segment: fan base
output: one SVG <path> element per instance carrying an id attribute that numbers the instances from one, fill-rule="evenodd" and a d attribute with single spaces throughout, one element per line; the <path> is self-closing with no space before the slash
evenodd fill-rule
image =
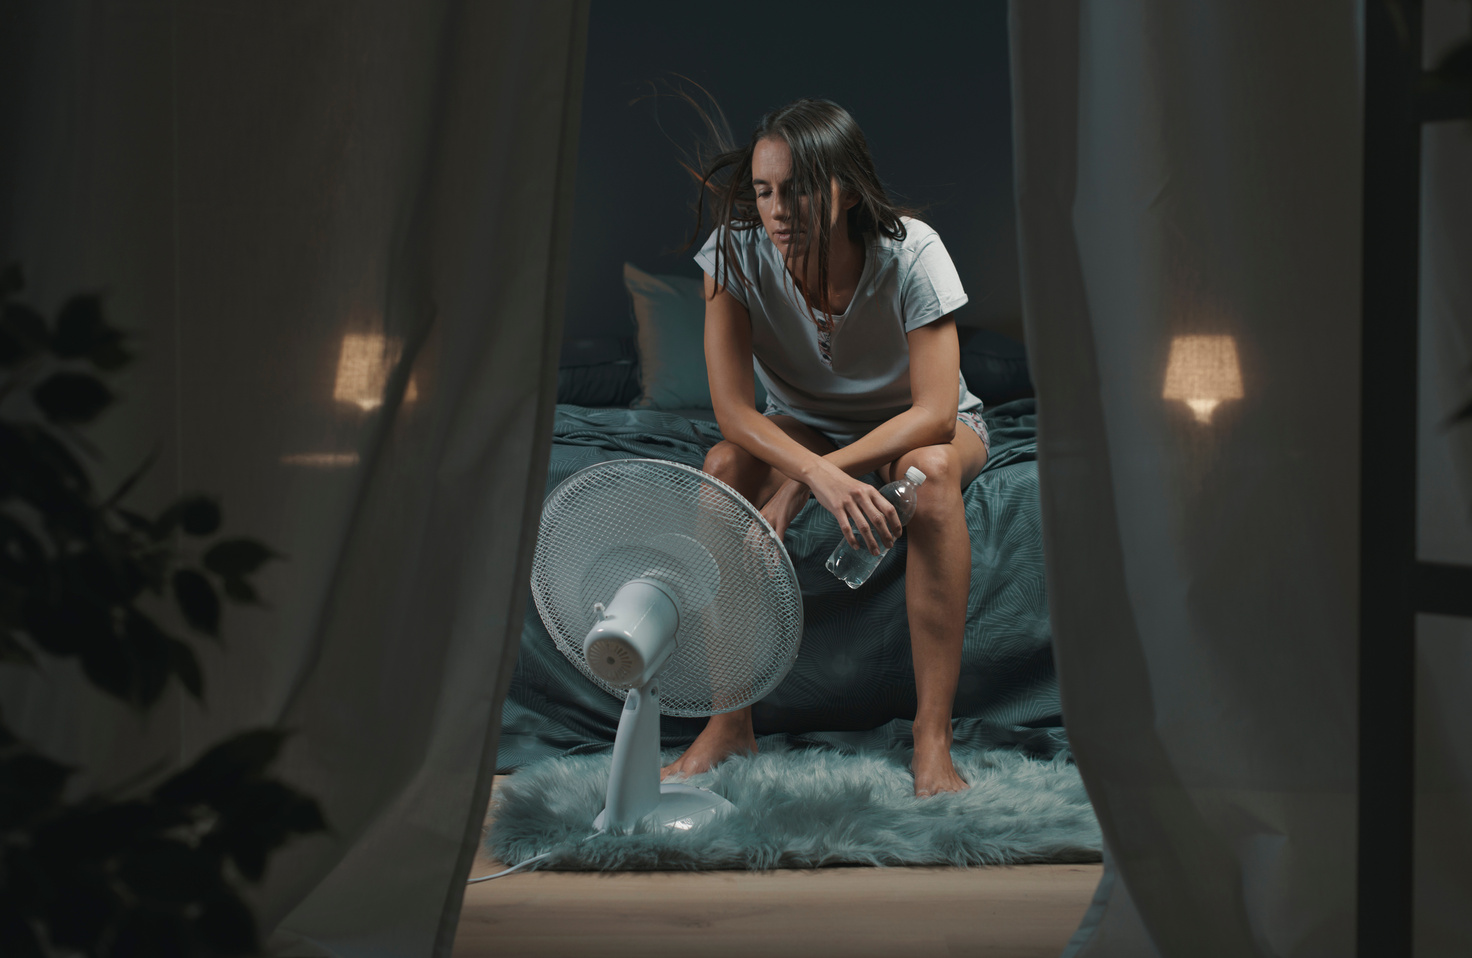
<path id="1" fill-rule="evenodd" d="M 705 788 L 681 783 L 661 783 L 658 806 L 639 820 L 637 828 L 672 828 L 686 830 L 698 827 L 724 814 L 734 808 L 733 804 L 721 796 Z M 605 831 L 606 809 L 593 820 L 593 827 L 599 832 Z"/>

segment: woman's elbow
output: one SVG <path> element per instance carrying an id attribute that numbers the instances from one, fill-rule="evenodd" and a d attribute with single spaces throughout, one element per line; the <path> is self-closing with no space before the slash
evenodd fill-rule
<path id="1" fill-rule="evenodd" d="M 951 443 L 955 436 L 957 420 L 955 415 L 947 415 L 942 413 L 931 416 L 928 424 L 928 431 L 933 438 L 932 445 L 943 445 Z"/>
<path id="2" fill-rule="evenodd" d="M 713 414 L 724 438 L 739 443 L 738 438 L 749 434 L 752 428 L 750 418 L 747 413 L 755 413 L 754 408 L 746 403 L 734 402 L 723 402 L 713 398 Z"/>

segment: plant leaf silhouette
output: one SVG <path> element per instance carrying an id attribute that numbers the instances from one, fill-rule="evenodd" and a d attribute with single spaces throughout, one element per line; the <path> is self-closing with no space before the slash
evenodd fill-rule
<path id="1" fill-rule="evenodd" d="M 46 417 L 57 424 L 83 424 L 93 421 L 113 400 L 113 393 L 99 380 L 90 374 L 57 371 L 32 390 L 33 399 Z"/>
<path id="2" fill-rule="evenodd" d="M 221 608 L 220 600 L 209 581 L 198 570 L 182 569 L 174 573 L 172 585 L 179 606 L 190 626 L 210 636 L 218 636 Z"/>
<path id="3" fill-rule="evenodd" d="M 207 569 L 225 578 L 252 574 L 267 561 L 279 556 L 263 544 L 253 539 L 239 538 L 220 542 L 210 548 L 204 555 L 204 564 Z"/>

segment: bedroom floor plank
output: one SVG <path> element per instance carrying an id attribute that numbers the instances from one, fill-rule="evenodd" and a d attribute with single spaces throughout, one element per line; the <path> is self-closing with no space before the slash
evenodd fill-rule
<path id="1" fill-rule="evenodd" d="M 530 872 L 467 887 L 454 953 L 457 958 L 528 956 L 638 956 L 645 958 L 699 954 L 704 958 L 804 956 L 952 958 L 1053 958 L 1060 953 L 1086 909 L 1102 872 L 1101 865 L 1038 865 L 978 868 L 832 868 L 767 872 L 633 873 Z M 504 867 L 481 854 L 472 874 L 486 874 Z"/>

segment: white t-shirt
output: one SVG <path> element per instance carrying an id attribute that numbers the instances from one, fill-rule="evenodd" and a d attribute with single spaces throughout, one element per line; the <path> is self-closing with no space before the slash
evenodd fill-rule
<path id="1" fill-rule="evenodd" d="M 770 406 L 842 442 L 850 442 L 912 406 L 907 333 L 951 312 L 968 301 L 955 268 L 937 233 L 928 224 L 906 217 L 906 238 L 899 242 L 882 235 L 867 248 L 864 266 L 851 303 L 842 315 L 815 314 L 832 322 L 831 336 L 823 337 L 780 254 L 762 227 L 731 231 L 737 261 L 752 286 L 746 287 L 733 275 L 715 275 L 715 248 L 722 230 L 715 230 L 695 258 L 706 273 L 728 283 L 727 289 L 750 313 L 756 371 L 767 392 Z M 970 393 L 962 376 L 958 393 L 958 411 L 981 409 L 982 401 Z M 721 272 L 726 274 L 724 253 Z"/>

